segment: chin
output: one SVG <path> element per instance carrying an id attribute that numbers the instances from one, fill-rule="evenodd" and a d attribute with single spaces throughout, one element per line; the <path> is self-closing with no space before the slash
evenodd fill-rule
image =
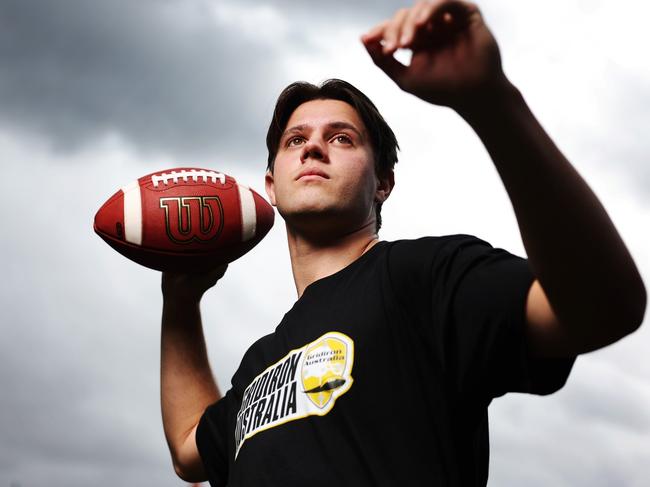
<path id="1" fill-rule="evenodd" d="M 278 209 L 288 228 L 292 229 L 304 235 L 309 235 L 324 241 L 339 238 L 359 230 L 372 223 L 374 229 L 374 222 L 364 218 L 356 212 L 345 211 L 340 208 L 332 207 L 324 207 L 304 207 L 290 211 Z"/>
<path id="2" fill-rule="evenodd" d="M 304 197 L 293 198 L 285 204 L 281 201 L 278 202 L 277 207 L 278 211 L 283 218 L 288 221 L 296 219 L 303 220 L 314 218 L 316 219 L 324 217 L 346 211 L 325 195 L 319 194 L 317 195 L 299 195 Z"/>
<path id="3" fill-rule="evenodd" d="M 318 226 L 321 225 L 339 220 L 339 212 L 334 209 L 317 205 L 305 206 L 293 209 L 282 209 L 278 207 L 278 211 L 287 224 L 291 226 L 298 227 Z"/>

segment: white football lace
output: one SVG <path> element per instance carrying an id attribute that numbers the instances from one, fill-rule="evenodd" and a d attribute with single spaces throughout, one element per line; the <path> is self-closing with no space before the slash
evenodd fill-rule
<path id="1" fill-rule="evenodd" d="M 203 182 L 207 182 L 209 178 L 212 183 L 216 183 L 217 179 L 219 180 L 221 184 L 225 184 L 226 178 L 225 174 L 213 171 L 199 170 L 181 170 L 180 172 L 172 171 L 169 173 L 163 173 L 159 175 L 152 175 L 151 180 L 154 187 L 158 187 L 158 183 L 161 182 L 166 186 L 171 181 L 176 185 L 181 178 L 186 183 L 190 177 L 195 182 L 197 182 L 199 178 L 202 178 Z"/>

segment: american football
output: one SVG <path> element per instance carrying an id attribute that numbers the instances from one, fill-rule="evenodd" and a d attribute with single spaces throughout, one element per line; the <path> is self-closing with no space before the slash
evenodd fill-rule
<path id="1" fill-rule="evenodd" d="M 267 234 L 274 222 L 274 211 L 271 205 L 255 191 L 239 183 L 232 177 L 213 170 L 197 168 L 175 168 L 146 175 L 123 187 L 104 203 L 95 215 L 94 230 L 106 242 L 124 256 L 142 265 L 159 271 L 198 272 L 207 270 L 217 265 L 231 262 L 248 252 Z"/>

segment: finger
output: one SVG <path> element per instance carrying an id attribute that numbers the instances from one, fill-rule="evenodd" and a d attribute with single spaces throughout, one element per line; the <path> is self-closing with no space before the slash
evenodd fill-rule
<path id="1" fill-rule="evenodd" d="M 468 23 L 472 14 L 477 10 L 476 5 L 471 3 L 458 0 L 447 0 L 437 4 L 433 5 L 429 17 L 433 24 L 434 29 L 437 27 L 447 31 L 458 30 L 465 27 Z"/>
<path id="2" fill-rule="evenodd" d="M 449 42 L 460 32 L 466 29 L 472 20 L 472 16 L 479 11 L 474 4 L 457 0 L 440 0 L 427 4 L 421 11 L 417 23 L 422 24 L 425 28 L 416 30 L 414 37 L 409 46 L 411 49 L 418 50 L 424 48 L 428 48 L 434 45 L 443 45 Z"/>
<path id="3" fill-rule="evenodd" d="M 412 20 L 413 24 L 413 30 L 408 32 L 412 35 L 408 41 L 408 47 L 412 49 L 418 49 L 424 46 L 430 46 L 431 42 L 443 34 L 444 29 L 437 25 L 435 20 L 441 9 L 443 9 L 455 0 L 434 0 L 422 2 L 418 5 L 417 12 Z"/>
<path id="4" fill-rule="evenodd" d="M 420 1 L 410 9 L 402 27 L 401 36 L 399 42 L 399 46 L 403 48 L 408 48 L 414 37 L 416 30 L 424 24 L 418 22 L 421 16 L 421 12 L 427 8 L 429 2 Z"/>
<path id="5" fill-rule="evenodd" d="M 209 270 L 203 274 L 203 278 L 206 283 L 213 283 L 222 278 L 228 268 L 228 264 L 221 264 Z"/>
<path id="6" fill-rule="evenodd" d="M 405 72 L 407 67 L 395 59 L 391 53 L 385 54 L 380 43 L 376 41 L 365 45 L 365 46 L 374 63 L 392 79 L 399 86 L 401 86 L 401 81 Z"/>
<path id="7" fill-rule="evenodd" d="M 213 275 L 216 279 L 220 279 L 225 273 L 228 267 L 228 264 L 222 264 L 214 269 L 214 273 Z"/>
<path id="8" fill-rule="evenodd" d="M 384 21 L 371 29 L 366 33 L 361 36 L 361 39 L 364 44 L 371 42 L 379 41 L 383 38 L 383 34 L 385 29 L 389 22 L 390 21 Z"/>
<path id="9" fill-rule="evenodd" d="M 402 25 L 408 14 L 408 9 L 404 8 L 397 11 L 384 30 L 383 41 L 384 39 L 383 52 L 385 54 L 392 54 L 398 47 L 398 43 L 401 32 Z"/>
<path id="10" fill-rule="evenodd" d="M 416 20 L 419 25 L 422 25 L 426 23 L 431 19 L 433 11 L 441 5 L 441 1 L 435 1 L 433 2 L 426 2 L 423 6 L 419 11 L 419 15 Z"/>

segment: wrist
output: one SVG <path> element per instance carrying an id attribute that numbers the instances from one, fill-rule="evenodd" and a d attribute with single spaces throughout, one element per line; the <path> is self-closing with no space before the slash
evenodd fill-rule
<path id="1" fill-rule="evenodd" d="M 511 105 L 518 103 L 522 100 L 522 95 L 516 86 L 509 81 L 507 77 L 504 75 L 487 84 L 477 89 L 463 97 L 454 108 L 457 113 L 471 125 L 476 122 L 493 118 L 496 113 L 506 110 Z"/>
<path id="2" fill-rule="evenodd" d="M 199 307 L 202 296 L 185 292 L 180 292 L 168 290 L 167 291 L 163 290 L 162 297 L 163 295 L 163 306 L 184 309 Z"/>
<path id="3" fill-rule="evenodd" d="M 200 326 L 200 301 L 195 299 L 190 299 L 186 297 L 163 295 L 162 318 L 162 322 L 163 328 L 175 328 L 180 327 L 184 329 L 194 328 L 196 326 Z"/>

